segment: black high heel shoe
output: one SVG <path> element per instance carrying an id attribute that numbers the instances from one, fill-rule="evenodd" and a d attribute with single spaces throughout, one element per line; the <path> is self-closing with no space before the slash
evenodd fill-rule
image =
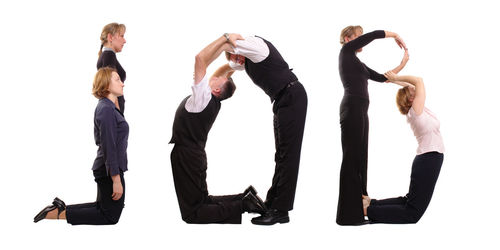
<path id="1" fill-rule="evenodd" d="M 34 218 L 34 222 L 36 223 L 41 220 L 46 218 L 47 213 L 56 209 L 58 209 L 57 219 L 59 219 L 59 215 L 66 209 L 66 206 L 64 202 L 57 197 L 53 200 L 52 204 L 46 207 L 39 212 Z"/>
<path id="2" fill-rule="evenodd" d="M 57 206 L 59 210 L 58 214 L 59 214 L 66 209 L 66 204 L 62 200 L 57 197 L 55 197 L 53 201 L 53 205 Z"/>

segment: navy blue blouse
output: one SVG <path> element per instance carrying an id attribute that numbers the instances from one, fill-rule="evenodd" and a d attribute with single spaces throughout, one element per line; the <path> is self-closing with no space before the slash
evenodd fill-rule
<path id="1" fill-rule="evenodd" d="M 127 171 L 127 155 L 126 151 L 128 143 L 129 126 L 121 112 L 116 108 L 114 103 L 109 98 L 101 98 L 95 110 L 94 121 L 94 136 L 96 144 L 98 147 L 97 156 L 93 165 L 92 170 L 102 170 L 101 168 L 105 167 L 107 175 L 113 176 Z"/>

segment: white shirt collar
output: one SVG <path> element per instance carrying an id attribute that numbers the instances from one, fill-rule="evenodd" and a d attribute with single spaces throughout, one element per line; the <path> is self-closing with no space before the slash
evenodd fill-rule
<path id="1" fill-rule="evenodd" d="M 105 51 L 112 51 L 116 53 L 112 48 L 104 47 L 102 49 L 103 53 Z"/>

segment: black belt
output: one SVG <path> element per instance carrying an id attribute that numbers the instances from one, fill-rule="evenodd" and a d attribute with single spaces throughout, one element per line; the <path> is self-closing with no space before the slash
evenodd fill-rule
<path id="1" fill-rule="evenodd" d="M 287 86 L 283 89 L 288 88 L 300 82 L 297 80 L 292 82 L 291 81 L 288 85 L 287 83 Z"/>
<path id="2" fill-rule="evenodd" d="M 298 81 L 300 80 L 295 80 L 295 81 L 288 83 L 285 87 L 280 90 L 276 96 L 275 95 L 274 101 L 279 100 L 280 98 L 284 93 L 286 89 L 291 87 L 301 82 Z"/>

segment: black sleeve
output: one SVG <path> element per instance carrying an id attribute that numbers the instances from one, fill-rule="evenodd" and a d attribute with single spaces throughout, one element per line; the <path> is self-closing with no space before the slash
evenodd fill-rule
<path id="1" fill-rule="evenodd" d="M 383 38 L 385 38 L 385 31 L 381 30 L 377 30 L 365 34 L 360 36 L 352 41 L 349 42 L 344 45 L 345 49 L 347 49 L 355 51 L 365 46 L 371 42 L 376 39 Z"/>
<path id="2" fill-rule="evenodd" d="M 374 81 L 380 82 L 384 82 L 388 80 L 384 75 L 377 72 L 373 70 L 367 66 L 365 64 L 366 69 L 368 70 L 370 75 L 369 79 L 373 80 Z"/>

